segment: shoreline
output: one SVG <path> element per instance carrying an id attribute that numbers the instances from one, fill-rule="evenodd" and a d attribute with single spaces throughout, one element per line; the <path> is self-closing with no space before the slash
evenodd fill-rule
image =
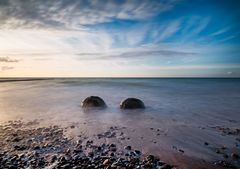
<path id="1" fill-rule="evenodd" d="M 225 79 L 234 80 L 239 80 L 240 78 L 240 77 L 12 77 L 3 77 L 1 78 L 0 79 L 0 83 L 9 82 L 13 82 L 30 81 L 47 80 L 56 80 L 71 79 L 69 80 L 78 79 L 93 79 L 91 80 L 98 79 L 107 79 L 105 80 L 112 79 L 119 79 L 117 80 L 124 79 L 162 79 L 177 80 L 175 79 L 186 80 L 191 79 L 202 80 L 206 79 L 207 80 L 227 80 Z"/>
<path id="2" fill-rule="evenodd" d="M 56 168 L 61 166 L 68 167 L 78 166 L 84 168 L 87 166 L 79 166 L 83 163 L 82 159 L 73 160 L 73 157 L 87 157 L 91 164 L 100 165 L 99 168 L 103 168 L 114 164 L 118 165 L 119 159 L 123 160 L 119 165 L 125 165 L 130 164 L 137 168 L 137 166 L 149 168 L 154 168 L 161 167 L 179 169 L 201 169 L 199 168 L 213 169 L 217 167 L 220 169 L 229 168 L 238 168 L 226 161 L 218 161 L 221 163 L 216 163 L 204 160 L 196 159 L 187 156 L 180 153 L 175 153 L 159 150 L 152 150 L 153 154 L 139 150 L 131 146 L 118 143 L 117 140 L 122 139 L 129 139 L 125 132 L 128 129 L 117 126 L 112 126 L 104 132 L 92 137 L 89 137 L 83 134 L 73 138 L 67 136 L 65 132 L 68 130 L 72 130 L 76 129 L 74 124 L 64 128 L 57 126 L 58 125 L 41 127 L 38 121 L 25 122 L 19 121 L 10 121 L 1 125 L 0 126 L 0 134 L 1 140 L 0 148 L 3 152 L 0 152 L 0 159 L 5 159 L 6 163 L 0 162 L 0 166 L 4 168 L 8 163 L 18 165 L 23 167 L 30 166 L 42 168 Z M 117 141 L 109 141 L 109 137 L 114 139 Z M 96 157 L 100 158 L 96 164 Z M 131 138 L 131 143 L 135 140 Z M 71 162 L 72 160 L 76 162 L 76 164 Z M 220 129 L 225 132 L 227 130 Z M 99 154 L 104 152 L 106 154 Z"/>
<path id="3" fill-rule="evenodd" d="M 22 82 L 27 81 L 34 81 L 45 80 L 49 80 L 52 78 L 0 78 L 0 83 L 13 82 L 21 82 L 24 81 Z"/>
<path id="4" fill-rule="evenodd" d="M 0 145 L 1 150 L 0 155 L 0 168 L 53 168 L 83 168 L 81 169 L 90 168 L 140 168 L 156 168 L 160 167 L 164 169 L 174 169 L 175 167 L 165 163 L 155 156 L 151 155 L 143 155 L 141 151 L 132 149 L 131 146 L 125 146 L 124 149 L 118 149 L 118 144 L 111 143 L 95 144 L 91 138 L 80 136 L 77 141 L 64 137 L 64 130 L 58 126 L 42 127 L 29 129 L 36 122 L 23 123 L 19 120 L 14 122 L 9 122 L 8 124 L 0 126 L 0 134 L 1 138 Z M 73 128 L 75 127 L 71 126 L 69 127 Z"/>

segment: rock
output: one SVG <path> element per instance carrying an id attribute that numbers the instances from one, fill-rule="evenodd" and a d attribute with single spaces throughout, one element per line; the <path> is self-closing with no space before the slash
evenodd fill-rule
<path id="1" fill-rule="evenodd" d="M 114 152 L 118 150 L 117 149 L 116 147 L 110 147 L 109 150 Z"/>
<path id="2" fill-rule="evenodd" d="M 146 158 L 147 161 L 152 161 L 156 158 L 152 155 L 148 155 Z"/>
<path id="3" fill-rule="evenodd" d="M 69 165 L 71 164 L 64 164 L 66 165 L 62 165 L 61 168 L 64 169 L 69 169 L 73 168 Z"/>
<path id="4" fill-rule="evenodd" d="M 24 145 L 17 145 L 13 147 L 15 148 L 13 149 L 20 151 L 26 150 L 28 148 Z"/>
<path id="5" fill-rule="evenodd" d="M 179 150 L 180 153 L 184 153 L 184 150 L 180 149 Z"/>
<path id="6" fill-rule="evenodd" d="M 141 151 L 137 150 L 135 150 L 135 154 L 140 155 L 141 155 Z"/>
<path id="7" fill-rule="evenodd" d="M 144 103 L 140 100 L 136 98 L 128 98 L 126 99 L 120 103 L 120 108 L 123 109 L 144 109 L 145 107 Z"/>
<path id="8" fill-rule="evenodd" d="M 224 158 L 228 158 L 228 155 L 226 154 L 223 155 Z"/>
<path id="9" fill-rule="evenodd" d="M 162 167 L 161 165 L 161 169 L 171 169 L 172 167 L 170 165 L 166 164 L 165 163 Z"/>
<path id="10" fill-rule="evenodd" d="M 21 138 L 17 137 L 12 140 L 13 142 L 17 142 L 21 141 Z"/>
<path id="11" fill-rule="evenodd" d="M 231 156 L 232 158 L 237 159 L 239 158 L 239 155 L 235 153 L 232 153 Z"/>
<path id="12" fill-rule="evenodd" d="M 129 150 L 131 150 L 131 146 L 125 146 L 124 149 Z"/>
<path id="13" fill-rule="evenodd" d="M 107 160 L 104 160 L 103 165 L 105 165 L 109 164 L 109 159 L 105 159 Z"/>
<path id="14" fill-rule="evenodd" d="M 48 168 L 75 169 L 82 168 L 87 169 L 102 168 L 109 169 L 111 168 L 116 169 L 133 168 L 138 169 L 142 168 L 155 169 L 163 167 L 167 168 L 166 163 L 162 162 L 157 158 L 152 155 L 146 157 L 139 150 L 135 150 L 129 145 L 124 147 L 129 151 L 116 149 L 121 145 L 116 143 L 100 144 L 102 145 L 96 144 L 85 136 L 82 141 L 69 140 L 65 137 L 61 128 L 55 127 L 51 127 L 49 128 L 25 129 L 18 129 L 18 133 L 22 140 L 17 145 L 17 142 L 10 142 L 11 146 L 6 146 L 6 150 L 0 150 L 0 168 L 18 169 L 19 168 Z M 3 146 L 8 145 L 8 141 L 5 140 L 4 137 L 10 135 L 12 140 L 12 133 L 7 133 L 3 135 L 0 134 L 0 139 L 4 144 L 0 145 L 0 149 Z M 230 165 L 225 162 L 220 165 L 228 166 Z M 117 127 L 113 127 L 109 130 L 117 130 Z M 32 141 L 28 143 L 30 137 Z M 51 147 L 46 145 L 51 143 Z"/>
<path id="15" fill-rule="evenodd" d="M 50 162 L 53 163 L 57 160 L 57 156 L 56 155 L 52 155 L 50 158 Z"/>
<path id="16" fill-rule="evenodd" d="M 114 144 L 110 144 L 109 147 L 116 147 L 116 145 Z"/>
<path id="17" fill-rule="evenodd" d="M 81 106 L 84 108 L 94 107 L 98 107 L 102 108 L 106 107 L 106 105 L 103 99 L 97 96 L 89 96 L 91 97 L 87 97 L 83 102 L 82 100 Z"/>

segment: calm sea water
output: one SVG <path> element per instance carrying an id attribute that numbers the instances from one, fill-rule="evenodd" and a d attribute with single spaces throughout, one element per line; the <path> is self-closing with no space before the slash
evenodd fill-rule
<path id="1" fill-rule="evenodd" d="M 24 114 L 31 116 L 36 116 L 50 113 L 71 112 L 83 112 L 79 106 L 81 101 L 88 96 L 95 95 L 102 97 L 106 101 L 108 108 L 102 111 L 115 113 L 119 112 L 119 104 L 122 99 L 129 97 L 134 97 L 142 99 L 147 107 L 144 113 L 154 113 L 156 116 L 161 115 L 173 115 L 186 120 L 194 114 L 204 118 L 210 122 L 213 121 L 232 119 L 240 119 L 240 79 L 160 79 L 125 79 L 123 78 L 119 79 L 103 78 L 93 79 L 83 78 L 72 79 L 53 79 L 37 81 L 10 82 L 0 83 L 0 100 L 1 120 Z"/>

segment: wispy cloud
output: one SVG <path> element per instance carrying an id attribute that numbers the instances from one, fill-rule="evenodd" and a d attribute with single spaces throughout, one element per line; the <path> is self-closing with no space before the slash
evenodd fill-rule
<path id="1" fill-rule="evenodd" d="M 227 37 L 225 37 L 225 38 L 218 41 L 216 42 L 219 43 L 220 43 L 228 41 L 237 37 L 239 36 L 237 35 L 231 35 Z"/>
<path id="2" fill-rule="evenodd" d="M 47 28 L 51 27 L 58 28 L 79 29 L 80 26 L 86 24 L 92 24 L 112 21 L 114 19 L 130 19 L 128 20 L 137 19 L 144 19 L 158 14 L 169 10 L 177 4 L 178 0 L 174 0 L 164 1 L 154 0 L 150 1 L 146 0 L 117 1 L 107 0 L 103 2 L 102 0 L 70 0 L 50 1 L 44 0 L 39 1 L 25 0 L 26 1 L 18 0 L 10 0 L 0 4 L 0 19 L 1 17 L 0 25 L 1 27 L 15 29 L 23 27 L 26 28 Z"/>
<path id="3" fill-rule="evenodd" d="M 206 18 L 201 19 L 198 25 L 198 26 L 195 27 L 191 33 L 192 35 L 196 35 L 203 31 L 207 26 L 208 25 L 210 21 L 210 17 L 206 17 Z"/>
<path id="4" fill-rule="evenodd" d="M 232 28 L 230 27 L 226 27 L 222 28 L 211 34 L 211 36 L 217 36 L 227 32 Z"/>
<path id="5" fill-rule="evenodd" d="M 239 47 L 233 46 L 239 43 L 239 24 L 235 18 L 239 18 L 236 11 L 228 15 L 233 10 L 222 11 L 222 14 L 216 12 L 219 4 L 222 7 L 231 3 L 225 2 L 219 2 L 213 10 L 209 10 L 213 7 L 206 2 L 177 0 L 73 0 L 0 0 L 0 62 L 1 66 L 7 66 L 4 68 L 0 67 L 0 70 L 7 70 L 15 67 L 14 71 L 9 71 L 1 74 L 10 75 L 18 75 L 21 71 L 25 75 L 48 75 L 50 71 L 55 74 L 80 76 L 91 73 L 104 75 L 111 68 L 113 74 L 117 76 L 118 74 L 127 75 L 134 66 L 135 73 L 140 74 L 145 72 L 145 68 L 156 67 L 150 73 L 157 73 L 162 71 L 157 67 L 177 65 L 174 67 L 169 67 L 169 71 L 173 70 L 178 73 L 177 67 L 186 70 L 187 73 L 192 72 L 188 70 L 204 69 L 204 66 L 197 67 L 198 64 L 205 63 L 207 64 L 223 62 L 238 63 L 239 51 Z M 189 64 L 188 69 L 180 66 L 185 64 Z M 215 69 L 225 69 L 225 67 L 221 66 Z M 236 9 L 236 5 L 230 4 Z M 227 70 L 231 73 L 235 70 Z M 205 3 L 207 6 L 200 6 Z M 210 66 L 205 68 L 210 70 Z M 129 68 L 125 69 L 127 64 Z"/>
<path id="6" fill-rule="evenodd" d="M 14 69 L 14 67 L 6 66 L 2 66 L 1 69 L 1 71 L 4 71 Z"/>
<path id="7" fill-rule="evenodd" d="M 167 24 L 167 26 L 162 33 L 161 33 L 159 38 L 157 39 L 161 41 L 162 40 L 164 40 L 169 37 L 176 33 L 180 28 L 180 21 L 178 20 L 176 21 L 171 22 L 168 26 Z"/>
<path id="8" fill-rule="evenodd" d="M 202 32 L 206 29 L 209 24 L 211 20 L 211 18 L 209 17 L 202 17 L 196 16 L 193 16 L 184 18 L 185 20 L 185 24 L 183 24 L 184 26 L 182 28 L 181 32 L 182 36 L 181 37 L 181 41 L 184 42 L 188 41 L 192 39 L 196 40 L 196 37 Z"/>
<path id="9" fill-rule="evenodd" d="M 81 56 L 80 57 L 76 59 L 83 60 L 94 60 L 119 59 L 129 59 L 140 58 L 145 57 L 143 58 L 148 58 L 152 56 L 161 57 L 169 57 L 186 56 L 193 56 L 198 54 L 193 52 L 188 52 L 169 50 L 139 50 L 135 49 L 134 51 L 123 52 L 117 53 L 116 52 L 112 53 L 79 53 L 75 55 Z"/>
<path id="10" fill-rule="evenodd" d="M 8 57 L 0 57 L 0 62 L 19 62 L 21 60 L 13 59 L 12 59 Z"/>

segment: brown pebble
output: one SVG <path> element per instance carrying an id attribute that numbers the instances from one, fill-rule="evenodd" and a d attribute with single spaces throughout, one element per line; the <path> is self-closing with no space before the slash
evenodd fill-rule
<path id="1" fill-rule="evenodd" d="M 105 159 L 107 160 L 104 160 L 103 165 L 107 165 L 109 163 L 109 159 Z"/>

